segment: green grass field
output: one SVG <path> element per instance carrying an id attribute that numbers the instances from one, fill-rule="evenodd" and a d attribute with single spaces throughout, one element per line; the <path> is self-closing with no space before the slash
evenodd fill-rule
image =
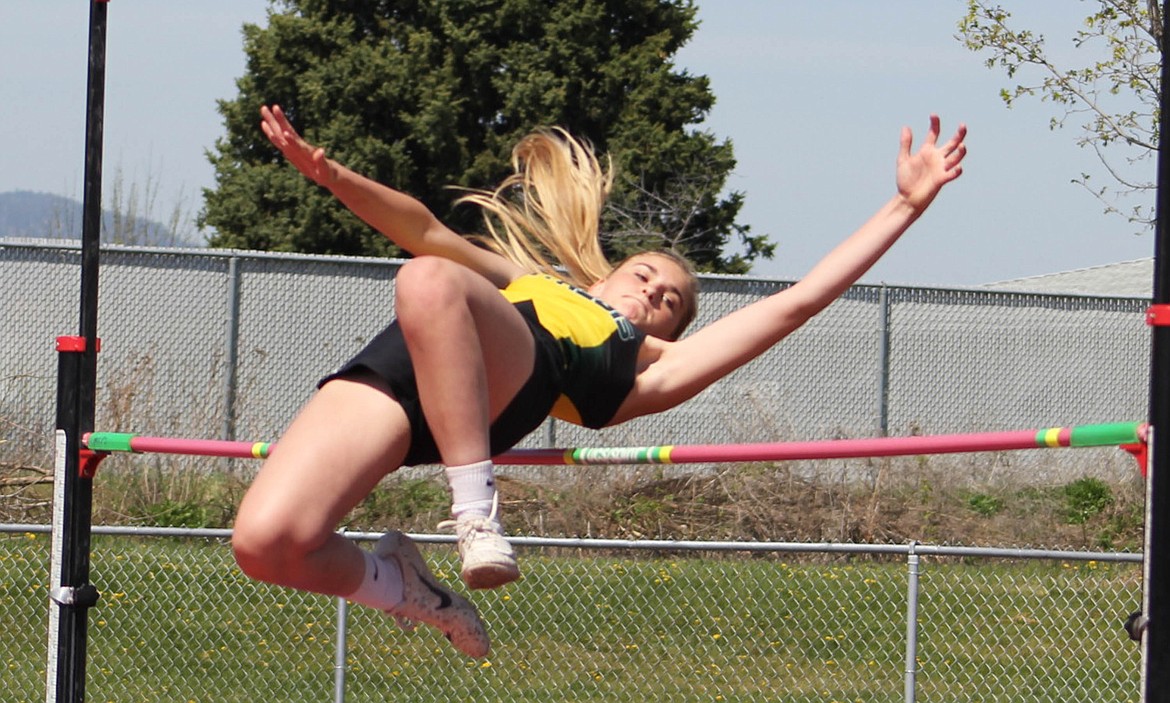
<path id="1" fill-rule="evenodd" d="M 502 590 L 473 594 L 493 635 L 493 653 L 485 661 L 464 660 L 434 631 L 401 632 L 383 616 L 358 607 L 349 610 L 346 701 L 718 701 L 902 701 L 906 634 L 906 566 L 903 562 L 818 564 L 772 558 L 719 556 L 599 557 L 584 553 L 552 556 L 521 552 L 525 579 Z M 103 597 L 91 612 L 87 689 L 89 701 L 328 701 L 333 697 L 336 600 L 262 586 L 241 576 L 224 544 L 166 539 L 94 537 L 93 578 Z M 1139 566 L 1049 562 L 1016 563 L 922 560 L 917 687 L 919 701 L 1137 701 L 1140 650 L 1121 633 L 1120 622 L 1140 601 Z M 24 702 L 44 699 L 49 537 L 5 534 L 0 539 L 0 650 L 5 682 L 0 701 Z M 449 545 L 425 549 L 441 579 L 458 581 Z"/>

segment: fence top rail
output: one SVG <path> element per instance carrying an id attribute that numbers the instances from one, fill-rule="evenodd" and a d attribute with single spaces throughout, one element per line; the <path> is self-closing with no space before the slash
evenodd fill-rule
<path id="1" fill-rule="evenodd" d="M 506 539 L 515 546 L 605 550 L 668 551 L 701 551 L 846 554 L 851 555 L 903 555 L 1054 560 L 1141 563 L 1142 553 L 961 546 L 923 544 L 915 541 L 903 544 L 877 544 L 822 542 L 663 540 L 645 539 L 633 540 L 590 538 L 562 538 L 513 536 Z M 107 536 L 168 537 L 209 540 L 230 540 L 232 529 L 202 529 L 135 526 L 93 526 L 92 534 Z M 50 534 L 51 525 L 0 524 L 0 534 Z M 444 534 L 410 534 L 411 538 L 420 543 L 437 544 L 454 544 L 457 536 Z M 383 534 L 379 532 L 341 531 L 342 536 L 355 541 L 377 541 Z"/>
<path id="2" fill-rule="evenodd" d="M 102 243 L 100 247 L 103 252 L 123 252 L 134 254 L 246 259 L 297 260 L 309 262 L 350 263 L 381 265 L 396 267 L 406 262 L 404 258 L 330 255 L 202 247 L 158 247 Z M 1017 297 L 1044 299 L 1049 298 L 1073 298 L 1077 299 L 1149 301 L 1150 296 L 1142 296 L 1020 290 L 999 287 L 1000 283 L 964 286 L 928 286 L 882 282 L 878 283 L 858 283 L 851 287 L 855 290 L 929 291 L 985 294 L 1006 299 Z M 74 239 L 45 239 L 22 237 L 0 237 L 0 248 L 55 250 L 81 250 L 81 241 Z M 701 273 L 700 279 L 714 281 L 723 280 L 777 284 L 792 284 L 796 279 L 744 274 Z"/>

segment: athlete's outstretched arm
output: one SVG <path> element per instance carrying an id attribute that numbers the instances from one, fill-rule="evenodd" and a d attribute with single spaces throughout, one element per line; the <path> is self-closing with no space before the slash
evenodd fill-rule
<path id="1" fill-rule="evenodd" d="M 475 270 L 501 288 L 524 271 L 496 253 L 477 246 L 444 225 L 421 202 L 410 196 L 358 174 L 326 156 L 324 149 L 311 145 L 296 132 L 278 105 L 261 107 L 261 129 L 291 164 L 307 177 L 329 190 L 357 216 L 402 248 L 416 256 L 433 255 L 453 260 Z"/>
<path id="2" fill-rule="evenodd" d="M 687 400 L 720 378 L 767 350 L 830 304 L 859 279 L 886 252 L 931 203 L 942 187 L 962 174 L 961 163 L 966 153 L 964 124 L 947 142 L 939 145 L 940 119 L 932 114 L 926 139 L 917 152 L 911 152 L 912 135 L 908 127 L 902 130 L 897 166 L 897 193 L 862 226 L 823 258 L 803 279 L 787 289 L 745 307 L 679 341 L 647 340 L 652 347 L 651 363 L 639 373 L 635 386 L 614 421 L 619 422 L 644 414 L 665 410 Z"/>

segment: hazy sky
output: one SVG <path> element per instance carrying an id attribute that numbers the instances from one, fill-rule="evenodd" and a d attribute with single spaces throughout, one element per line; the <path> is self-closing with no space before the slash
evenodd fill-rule
<path id="1" fill-rule="evenodd" d="M 893 164 L 901 125 L 909 124 L 920 139 L 932 111 L 940 114 L 947 134 L 962 120 L 970 129 L 965 175 L 945 190 L 932 208 L 864 280 L 900 284 L 964 286 L 1153 256 L 1153 239 L 1119 217 L 1102 214 L 1102 206 L 1071 180 L 1085 171 L 1104 178 L 1094 152 L 1075 146 L 1076 128 L 1049 131 L 1052 106 L 1029 100 L 1008 111 L 998 94 L 1010 81 L 953 38 L 965 4 L 959 0 L 700 0 L 700 31 L 676 58 L 678 67 L 709 77 L 718 103 L 701 128 L 733 141 L 739 164 L 728 186 L 747 194 L 740 220 L 779 244 L 776 259 L 759 264 L 753 273 L 787 279 L 798 277 L 893 194 Z M 110 0 L 105 109 L 105 189 L 119 169 L 126 183 L 153 181 L 160 189 L 157 212 L 166 216 L 180 200 L 198 210 L 200 189 L 213 185 L 212 169 L 203 154 L 224 131 L 214 101 L 235 96 L 235 79 L 243 73 L 241 24 L 265 22 L 267 0 L 199 0 L 181 3 L 155 0 Z M 0 191 L 33 190 L 80 198 L 82 183 L 89 3 L 78 0 L 4 0 L 0 7 L 0 127 L 6 135 Z M 1023 26 L 1045 34 L 1059 56 L 1075 58 L 1070 39 L 1079 20 L 1096 4 L 1056 0 L 1004 0 Z M 1135 173 L 1151 180 L 1155 165 L 1150 160 Z"/>

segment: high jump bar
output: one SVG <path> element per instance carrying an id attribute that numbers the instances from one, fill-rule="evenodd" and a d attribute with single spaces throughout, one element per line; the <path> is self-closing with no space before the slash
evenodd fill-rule
<path id="1" fill-rule="evenodd" d="M 1035 449 L 1065 447 L 1145 447 L 1147 423 L 1122 422 L 1013 431 L 918 436 L 721 445 L 670 445 L 639 447 L 541 449 L 514 449 L 495 457 L 496 463 L 512 465 L 565 465 L 670 464 L 858 458 Z M 150 437 L 130 433 L 94 432 L 83 436 L 87 449 L 97 453 L 120 452 L 178 454 L 237 458 L 267 458 L 276 449 L 276 443 Z"/>

